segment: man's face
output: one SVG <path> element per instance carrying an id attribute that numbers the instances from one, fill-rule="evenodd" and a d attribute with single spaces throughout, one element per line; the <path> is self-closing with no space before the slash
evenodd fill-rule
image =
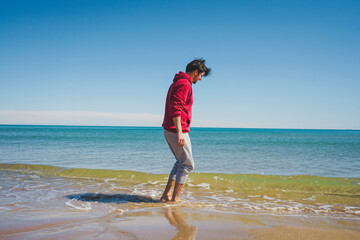
<path id="1" fill-rule="evenodd" d="M 198 72 L 198 70 L 194 70 L 196 71 L 192 72 L 191 76 L 192 80 L 192 83 L 195 84 L 198 82 L 196 81 L 200 81 L 204 75 L 206 73 L 204 72 Z"/>

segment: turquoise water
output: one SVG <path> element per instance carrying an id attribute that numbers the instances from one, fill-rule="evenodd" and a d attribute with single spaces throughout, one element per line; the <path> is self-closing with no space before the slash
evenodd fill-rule
<path id="1" fill-rule="evenodd" d="M 332 177 L 360 177 L 360 130 L 304 130 L 282 129 L 232 129 L 210 128 L 192 128 L 190 134 L 195 162 L 195 172 L 278 175 L 310 175 Z M 130 170 L 151 173 L 168 173 L 174 163 L 174 159 L 164 139 L 162 128 L 150 127 L 90 127 L 68 126 L 38 126 L 0 125 L 0 163 L 40 164 L 71 168 L 86 168 L 99 169 Z"/>

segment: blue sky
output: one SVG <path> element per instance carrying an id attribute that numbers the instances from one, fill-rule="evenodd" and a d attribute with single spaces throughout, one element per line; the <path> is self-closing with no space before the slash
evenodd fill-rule
<path id="1" fill-rule="evenodd" d="M 35 1 L 0 0 L 0 124 L 44 124 L 161 126 L 167 90 L 175 73 L 185 68 L 186 64 L 196 57 L 204 57 L 214 73 L 194 86 L 193 126 L 234 127 L 360 129 L 360 1 L 142 1 Z"/>

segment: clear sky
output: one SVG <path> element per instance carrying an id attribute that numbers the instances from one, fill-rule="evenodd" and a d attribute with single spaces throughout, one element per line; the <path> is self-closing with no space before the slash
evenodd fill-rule
<path id="1" fill-rule="evenodd" d="M 360 1 L 318 1 L 314 0 L 284 1 L 126 1 L 57 0 L 47 1 L 0 0 L 0 124 L 44 124 L 161 126 L 163 116 L 166 93 L 175 73 L 183 71 L 187 63 L 197 57 L 203 57 L 213 70 L 213 74 L 194 85 L 193 126 L 283 128 L 360 129 Z"/>

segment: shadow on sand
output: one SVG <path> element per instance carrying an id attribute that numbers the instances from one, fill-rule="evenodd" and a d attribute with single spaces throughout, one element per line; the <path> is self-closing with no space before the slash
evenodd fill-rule
<path id="1" fill-rule="evenodd" d="M 85 193 L 81 194 L 75 194 L 67 195 L 66 197 L 70 199 L 74 199 L 87 202 L 91 202 L 112 203 L 120 203 L 118 204 L 130 202 L 140 203 L 144 202 L 145 203 L 157 203 L 161 201 L 157 200 L 156 200 L 148 196 L 135 195 L 125 194 L 110 194 Z"/>

